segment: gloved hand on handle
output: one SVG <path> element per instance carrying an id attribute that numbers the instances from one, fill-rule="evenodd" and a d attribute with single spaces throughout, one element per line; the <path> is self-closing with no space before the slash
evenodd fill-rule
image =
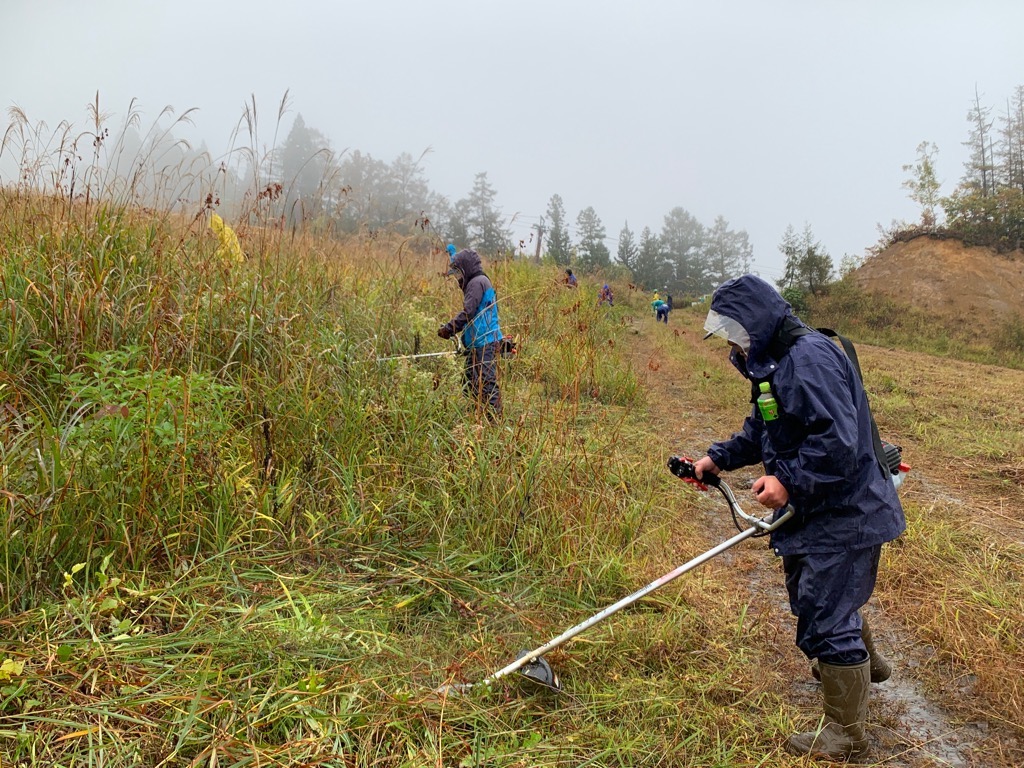
<path id="1" fill-rule="evenodd" d="M 450 324 L 445 324 L 439 328 L 437 333 L 440 338 L 445 339 L 450 339 L 453 334 L 453 330 Z"/>

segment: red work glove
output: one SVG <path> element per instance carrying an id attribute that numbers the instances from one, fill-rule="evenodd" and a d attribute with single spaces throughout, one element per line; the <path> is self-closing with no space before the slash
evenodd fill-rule
<path id="1" fill-rule="evenodd" d="M 440 338 L 445 339 L 449 339 L 453 336 L 453 331 L 450 325 L 446 324 L 446 325 L 440 327 L 437 333 Z"/>

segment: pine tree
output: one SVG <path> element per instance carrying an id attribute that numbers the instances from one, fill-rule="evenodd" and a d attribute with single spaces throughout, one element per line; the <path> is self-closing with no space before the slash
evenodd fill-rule
<path id="1" fill-rule="evenodd" d="M 694 217 L 681 207 L 676 207 L 665 216 L 660 239 L 663 251 L 673 270 L 671 282 L 673 289 L 683 293 L 700 294 L 707 282 L 707 266 L 704 252 L 705 232 L 703 225 Z"/>
<path id="2" fill-rule="evenodd" d="M 784 232 L 782 240 L 779 246 L 779 250 L 785 258 L 784 275 L 776 282 L 780 290 L 799 287 L 800 280 L 799 265 L 800 243 L 793 226 L 789 224 Z"/>
<path id="3" fill-rule="evenodd" d="M 455 245 L 460 250 L 465 247 L 469 247 L 471 243 L 471 231 L 469 223 L 470 214 L 468 201 L 460 200 L 452 207 L 448 211 L 442 231 L 445 232 L 447 242 Z"/>
<path id="4" fill-rule="evenodd" d="M 549 201 L 546 215 L 550 223 L 550 227 L 548 232 L 547 251 L 557 265 L 568 265 L 571 260 L 571 251 L 572 245 L 567 227 L 565 210 L 562 199 L 559 194 L 554 194 Z"/>
<path id="5" fill-rule="evenodd" d="M 496 191 L 489 184 L 486 171 L 475 175 L 473 188 L 465 202 L 468 215 L 467 221 L 471 241 L 479 252 L 493 257 L 505 254 L 510 248 L 511 234 L 505 229 L 500 210 L 495 207 Z"/>
<path id="6" fill-rule="evenodd" d="M 706 233 L 704 248 L 704 253 L 707 265 L 707 282 L 702 286 L 703 292 L 710 292 L 727 279 L 749 271 L 752 257 L 752 250 L 747 233 L 743 231 L 734 231 L 729 228 L 728 223 L 723 216 L 719 215 L 710 229 Z"/>
<path id="7" fill-rule="evenodd" d="M 646 225 L 641 233 L 636 262 L 633 272 L 634 281 L 645 288 L 650 289 L 667 285 L 671 276 L 672 270 L 664 254 L 660 240 Z"/>
<path id="8" fill-rule="evenodd" d="M 620 232 L 619 237 L 616 258 L 618 262 L 634 273 L 638 259 L 639 250 L 634 238 L 634 234 L 630 228 L 627 221 Z"/>
<path id="9" fill-rule="evenodd" d="M 833 280 L 833 263 L 831 257 L 820 242 L 816 241 L 809 224 L 805 224 L 804 232 L 799 237 L 791 225 L 787 226 L 779 249 L 786 257 L 784 276 L 776 283 L 788 299 L 787 291 L 793 291 L 817 294 Z"/>
<path id="10" fill-rule="evenodd" d="M 606 233 L 604 226 L 593 207 L 587 207 L 578 214 L 576 222 L 577 232 L 580 239 L 578 247 L 578 256 L 580 265 L 585 269 L 594 270 L 606 267 L 610 264 L 610 252 L 608 247 L 605 243 Z"/>
<path id="11" fill-rule="evenodd" d="M 356 150 L 345 155 L 340 165 L 339 176 L 341 187 L 337 194 L 335 206 L 338 230 L 352 234 L 363 228 L 375 230 L 386 225 L 388 218 L 381 206 L 381 200 L 386 196 L 382 188 L 388 175 L 387 165 L 382 161 L 374 159 L 371 155 Z"/>
<path id="12" fill-rule="evenodd" d="M 283 212 L 289 223 L 308 220 L 323 211 L 326 187 L 334 169 L 334 161 L 328 140 L 321 132 L 307 126 L 301 114 L 298 114 L 281 150 L 279 160 L 280 180 L 285 189 L 284 207 Z"/>

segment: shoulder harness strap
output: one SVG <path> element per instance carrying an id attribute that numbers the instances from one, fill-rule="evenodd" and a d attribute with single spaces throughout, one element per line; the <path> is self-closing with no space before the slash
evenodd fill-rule
<path id="1" fill-rule="evenodd" d="M 863 387 L 863 375 L 854 345 L 848 338 L 829 328 L 820 328 L 812 329 L 799 324 L 794 318 L 787 317 L 783 326 L 776 334 L 769 347 L 769 351 L 776 360 L 785 355 L 798 337 L 806 335 L 815 331 L 829 337 L 838 340 L 852 364 Z M 869 418 L 874 452 L 877 460 L 885 471 L 889 472 L 889 464 L 874 417 L 870 410 L 869 402 Z M 753 399 L 757 397 L 757 382 L 753 386 Z"/>
<path id="2" fill-rule="evenodd" d="M 825 328 L 817 328 L 818 332 L 838 340 L 842 346 L 847 356 L 851 361 L 863 387 L 863 376 L 856 351 L 852 342 L 846 337 L 831 329 Z M 889 464 L 874 417 L 871 411 L 869 402 L 869 418 L 874 451 L 877 460 L 884 470 L 889 473 Z"/>

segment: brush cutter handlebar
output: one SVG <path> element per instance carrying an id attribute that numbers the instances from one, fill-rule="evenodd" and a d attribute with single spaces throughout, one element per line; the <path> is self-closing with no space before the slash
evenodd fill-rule
<path id="1" fill-rule="evenodd" d="M 795 512 L 792 506 L 788 505 L 766 518 L 760 518 L 743 511 L 728 484 L 717 475 L 705 472 L 699 480 L 696 476 L 693 461 L 687 457 L 672 456 L 668 462 L 668 467 L 675 476 L 704 490 L 711 486 L 717 488 L 724 496 L 728 504 L 737 528 L 742 530 L 739 520 L 741 519 L 754 528 L 754 536 L 760 536 L 775 530 L 792 518 Z"/>
<path id="2" fill-rule="evenodd" d="M 682 457 L 672 456 L 668 462 L 668 467 L 673 474 L 683 480 L 696 486 L 702 490 L 707 490 L 708 486 L 720 487 L 721 479 L 716 475 L 712 473 L 705 473 L 701 478 L 697 478 L 693 461 L 687 457 Z"/>

